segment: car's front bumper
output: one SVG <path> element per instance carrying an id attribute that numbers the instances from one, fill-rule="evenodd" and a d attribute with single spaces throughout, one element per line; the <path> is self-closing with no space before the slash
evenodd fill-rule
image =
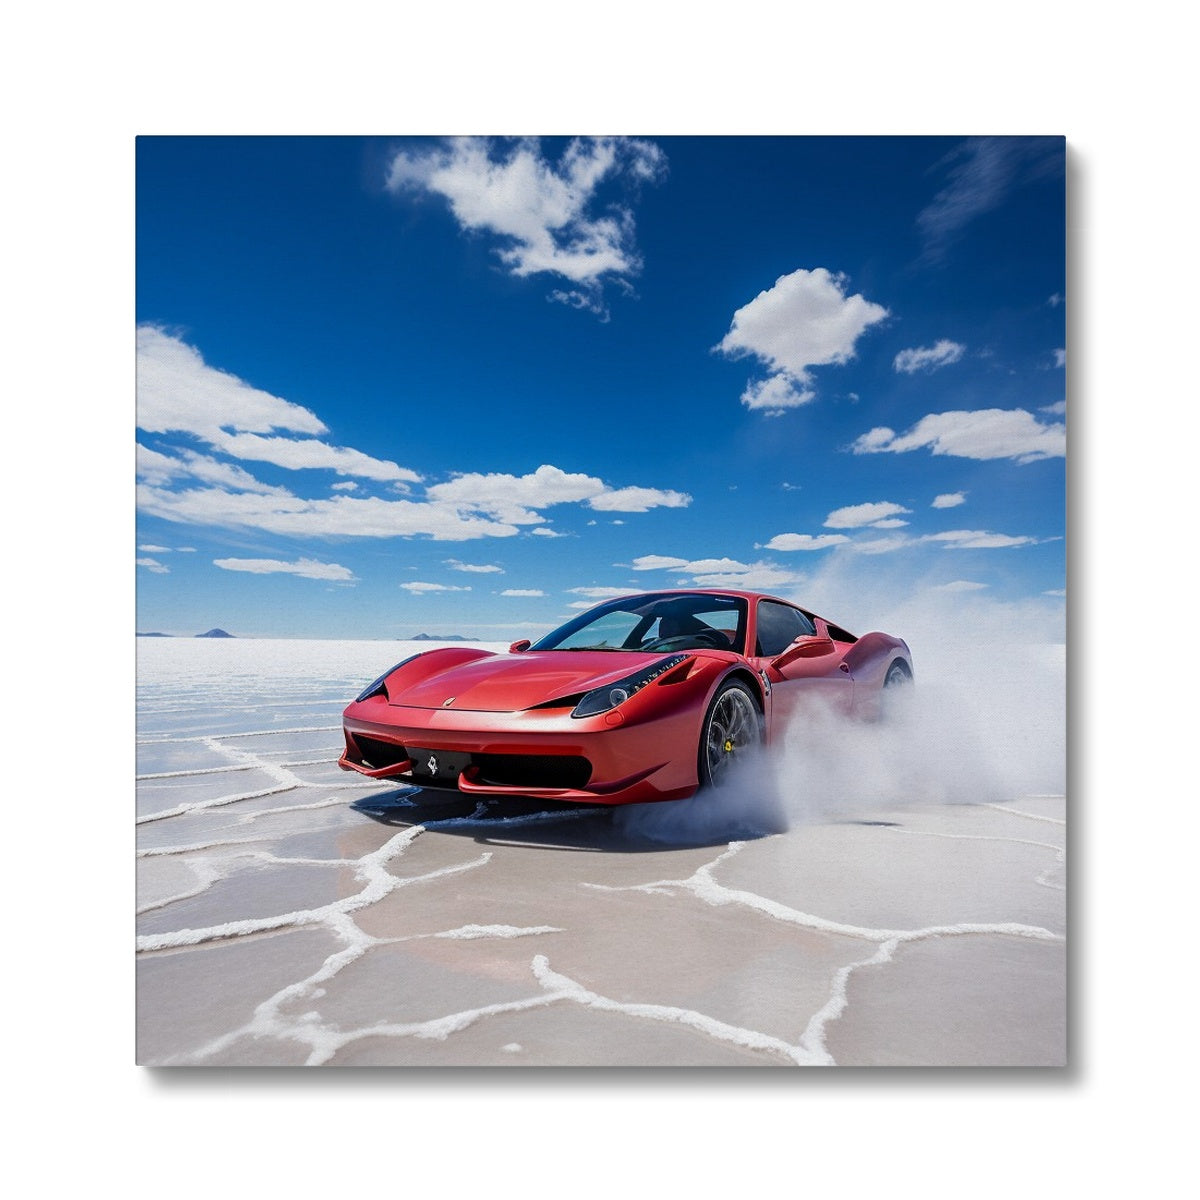
<path id="1" fill-rule="evenodd" d="M 642 720 L 626 720 L 623 714 L 608 713 L 577 720 L 564 709 L 501 713 L 421 709 L 389 704 L 383 696 L 350 705 L 344 715 L 345 750 L 337 765 L 381 781 L 452 790 L 478 797 L 522 796 L 592 804 L 612 804 L 677 799 L 691 794 L 698 787 L 696 738 L 702 713 L 691 712 L 692 707 Z"/>

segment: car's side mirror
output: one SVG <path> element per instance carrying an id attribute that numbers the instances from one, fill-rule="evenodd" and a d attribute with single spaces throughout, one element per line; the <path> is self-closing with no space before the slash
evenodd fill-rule
<path id="1" fill-rule="evenodd" d="M 816 623 L 816 633 L 811 635 L 802 635 L 794 640 L 784 651 L 773 659 L 770 665 L 777 670 L 798 659 L 821 657 L 834 652 L 835 646 L 829 634 L 827 624 L 819 618 Z"/>
<path id="2" fill-rule="evenodd" d="M 532 642 L 528 639 L 522 639 L 512 643 L 509 648 L 509 653 L 520 653 L 528 650 Z"/>

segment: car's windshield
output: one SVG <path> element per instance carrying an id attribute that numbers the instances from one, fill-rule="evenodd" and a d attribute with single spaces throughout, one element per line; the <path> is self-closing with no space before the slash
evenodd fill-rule
<path id="1" fill-rule="evenodd" d="M 546 636 L 532 646 L 532 650 L 600 650 L 652 652 L 707 648 L 744 652 L 747 604 L 740 597 L 694 593 L 656 593 L 636 595 L 608 602 L 589 610 Z"/>

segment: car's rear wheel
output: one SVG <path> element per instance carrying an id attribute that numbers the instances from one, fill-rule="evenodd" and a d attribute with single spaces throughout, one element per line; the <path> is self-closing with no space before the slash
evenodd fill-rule
<path id="1" fill-rule="evenodd" d="M 913 679 L 911 671 L 903 660 L 897 659 L 890 664 L 884 679 L 883 689 L 878 698 L 878 715 L 886 718 L 905 713 L 912 695 Z"/>
<path id="2" fill-rule="evenodd" d="M 698 772 L 701 787 L 719 788 L 727 785 L 739 765 L 762 744 L 763 736 L 762 719 L 755 699 L 747 686 L 736 680 L 730 680 L 720 688 L 709 705 L 702 727 L 698 752 Z"/>

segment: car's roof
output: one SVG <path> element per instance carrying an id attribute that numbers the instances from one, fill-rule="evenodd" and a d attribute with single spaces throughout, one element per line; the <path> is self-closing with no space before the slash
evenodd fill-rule
<path id="1" fill-rule="evenodd" d="M 787 604 L 792 603 L 770 594 L 754 591 L 723 588 L 691 588 L 678 587 L 670 588 L 648 589 L 644 591 L 632 591 L 621 596 L 613 597 L 607 602 L 641 596 L 664 595 L 706 595 L 739 598 L 749 600 L 765 599 Z"/>

